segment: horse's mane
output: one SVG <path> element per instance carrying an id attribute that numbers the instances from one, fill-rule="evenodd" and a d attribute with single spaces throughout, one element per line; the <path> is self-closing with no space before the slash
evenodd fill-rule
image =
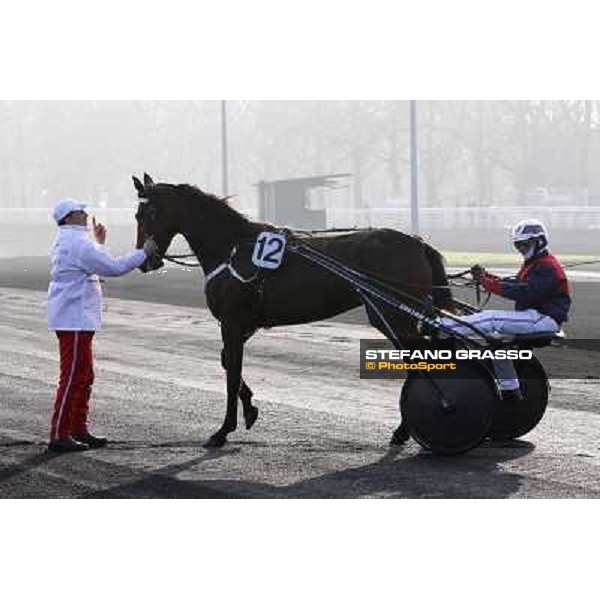
<path id="1" fill-rule="evenodd" d="M 241 225 L 250 223 L 249 219 L 231 206 L 228 201 L 230 197 L 220 197 L 216 195 L 205 192 L 195 185 L 187 184 L 180 184 L 176 186 L 178 194 L 182 195 L 190 199 L 191 201 L 199 204 L 202 203 L 202 209 L 206 211 L 213 211 L 214 214 L 229 223 Z"/>

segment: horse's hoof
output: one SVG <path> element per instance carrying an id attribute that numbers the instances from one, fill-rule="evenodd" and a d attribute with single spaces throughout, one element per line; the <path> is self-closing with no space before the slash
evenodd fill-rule
<path id="1" fill-rule="evenodd" d="M 220 448 L 224 446 L 227 440 L 226 436 L 222 434 L 216 433 L 211 436 L 204 444 L 204 448 L 209 449 Z"/>
<path id="2" fill-rule="evenodd" d="M 396 430 L 393 434 L 390 440 L 390 445 L 395 446 L 400 446 L 405 444 L 410 438 L 410 434 L 406 431 L 402 431 Z"/>
<path id="3" fill-rule="evenodd" d="M 244 415 L 246 430 L 250 430 L 258 418 L 259 410 L 256 406 L 252 406 L 248 413 Z"/>

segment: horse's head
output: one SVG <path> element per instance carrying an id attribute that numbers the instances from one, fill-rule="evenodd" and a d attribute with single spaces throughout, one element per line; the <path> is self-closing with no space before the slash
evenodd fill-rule
<path id="1" fill-rule="evenodd" d="M 174 236 L 180 232 L 179 214 L 170 197 L 167 184 L 155 184 L 149 174 L 145 174 L 143 183 L 133 175 L 133 181 L 140 200 L 136 215 L 137 225 L 137 237 L 136 248 L 141 249 L 148 238 L 152 237 L 156 243 L 158 248 L 157 254 L 149 258 L 140 266 L 140 270 L 145 273 L 162 267 L 164 263 L 163 259 Z"/>
<path id="2" fill-rule="evenodd" d="M 136 217 L 138 223 L 137 238 L 137 248 L 142 248 L 146 240 L 152 236 L 158 247 L 157 255 L 147 260 L 140 268 L 144 273 L 161 267 L 168 248 L 175 235 L 182 234 L 202 265 L 204 260 L 209 263 L 229 255 L 233 247 L 242 239 L 252 235 L 254 231 L 248 219 L 230 206 L 226 199 L 204 192 L 194 185 L 182 184 L 154 183 L 150 175 L 144 174 L 143 184 L 135 175 L 133 180 L 140 201 Z"/>

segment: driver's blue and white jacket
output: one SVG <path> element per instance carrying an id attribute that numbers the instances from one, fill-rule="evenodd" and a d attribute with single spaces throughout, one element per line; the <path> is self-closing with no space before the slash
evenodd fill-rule
<path id="1" fill-rule="evenodd" d="M 50 330 L 75 331 L 95 331 L 101 328 L 102 310 L 102 291 L 99 277 L 114 277 L 123 275 L 142 265 L 146 257 L 143 250 L 135 250 L 119 258 L 112 257 L 105 249 L 90 238 L 87 228 L 83 226 L 62 225 L 51 249 L 51 281 L 48 292 L 48 326 Z"/>

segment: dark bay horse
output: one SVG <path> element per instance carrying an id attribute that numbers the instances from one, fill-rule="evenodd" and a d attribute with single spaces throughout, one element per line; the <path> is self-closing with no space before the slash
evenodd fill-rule
<path id="1" fill-rule="evenodd" d="M 136 217 L 138 225 L 137 247 L 141 248 L 147 237 L 154 237 L 159 252 L 140 267 L 145 272 L 160 268 L 171 241 L 179 233 L 185 238 L 205 272 L 207 305 L 221 325 L 223 346 L 221 361 L 227 375 L 227 408 L 223 425 L 206 443 L 206 447 L 222 447 L 228 434 L 236 430 L 238 397 L 242 404 L 246 428 L 250 429 L 258 417 L 258 409 L 252 404 L 252 392 L 242 377 L 243 345 L 259 328 L 306 323 L 329 318 L 361 305 L 363 300 L 348 283 L 319 266 L 292 252 L 287 252 L 280 267 L 273 271 L 256 268 L 250 259 L 257 235 L 264 231 L 279 231 L 274 225 L 251 221 L 236 211 L 224 200 L 187 184 L 156 183 L 145 173 L 143 183 L 137 177 L 133 178 L 140 202 Z M 290 231 L 287 244 L 300 240 L 354 268 L 372 274 L 398 289 L 407 291 L 420 301 L 432 296 L 437 307 L 453 310 L 453 303 L 441 254 L 418 238 L 390 229 L 375 229 L 336 234 L 309 235 Z M 416 337 L 415 323 L 401 314 L 385 314 L 399 337 Z M 399 445 L 408 439 L 408 429 L 401 423 L 391 439 Z M 389 338 L 389 334 L 378 316 L 367 309 L 370 322 Z"/>

